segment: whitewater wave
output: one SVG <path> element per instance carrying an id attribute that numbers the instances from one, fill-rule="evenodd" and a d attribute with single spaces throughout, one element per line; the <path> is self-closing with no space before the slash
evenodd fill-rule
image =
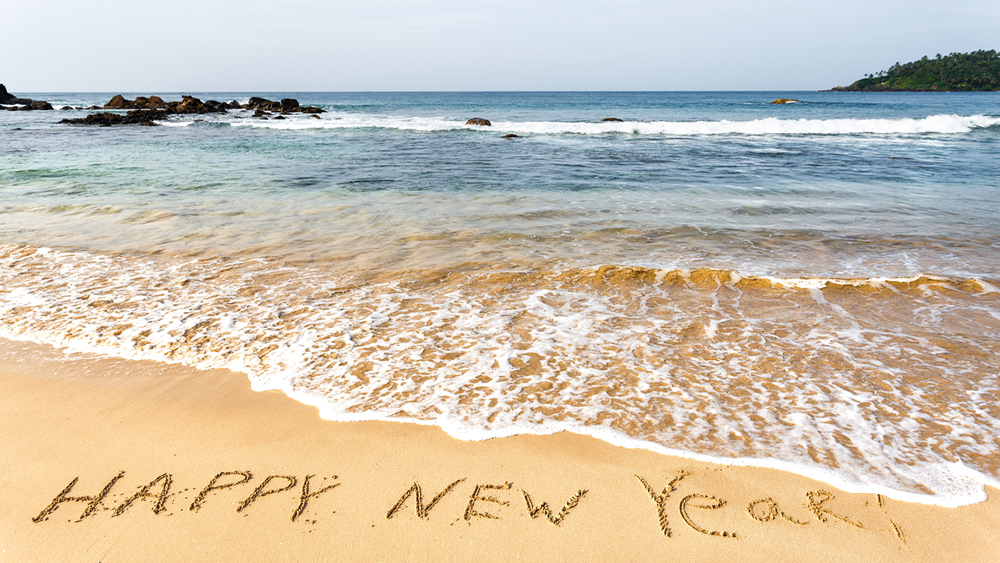
<path id="1" fill-rule="evenodd" d="M 635 121 L 615 122 L 493 121 L 491 127 L 466 125 L 464 120 L 430 117 L 401 117 L 360 114 L 338 114 L 328 113 L 317 119 L 307 116 L 294 116 L 284 120 L 241 119 L 229 121 L 232 126 L 286 130 L 309 129 L 351 129 L 376 128 L 431 132 L 440 131 L 471 130 L 524 135 L 551 135 L 568 134 L 591 135 L 618 134 L 674 136 L 733 135 L 862 135 L 960 134 L 1000 125 L 1000 117 L 984 116 L 935 115 L 922 118 L 880 119 L 800 119 L 796 120 L 773 118 L 744 121 Z M 189 125 L 193 122 L 177 122 L 176 125 Z"/>

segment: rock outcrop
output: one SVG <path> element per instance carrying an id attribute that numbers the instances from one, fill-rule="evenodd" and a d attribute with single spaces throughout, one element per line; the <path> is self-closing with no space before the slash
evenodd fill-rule
<path id="1" fill-rule="evenodd" d="M 72 119 L 63 119 L 59 123 L 71 124 L 104 126 L 133 124 L 138 125 L 155 125 L 156 121 L 167 119 L 168 114 L 164 111 L 141 109 L 128 111 L 125 115 L 117 113 L 111 113 L 107 112 L 103 113 L 90 114 L 84 118 Z"/>
<path id="2" fill-rule="evenodd" d="M 288 114 L 293 113 L 300 113 L 313 114 L 324 113 L 323 109 L 309 106 L 300 106 L 298 101 L 294 99 L 288 98 L 283 99 L 279 102 L 269 100 L 257 97 L 251 97 L 247 104 L 243 105 L 241 109 L 251 109 L 255 110 L 255 116 L 260 117 L 259 113 L 264 112 Z"/>
<path id="3" fill-rule="evenodd" d="M 7 105 L 29 105 L 34 101 L 26 98 L 20 98 L 8 93 L 4 85 L 0 83 L 0 104 Z"/>
<path id="4" fill-rule="evenodd" d="M 77 119 L 64 119 L 60 123 L 104 126 L 123 124 L 155 125 L 155 121 L 165 120 L 169 115 L 193 114 L 226 113 L 230 110 L 254 110 L 254 117 L 264 118 L 272 113 L 288 114 L 293 113 L 319 114 L 325 111 L 316 107 L 302 107 L 297 100 L 288 98 L 277 102 L 257 97 L 251 98 L 248 103 L 242 105 L 235 100 L 227 103 L 213 100 L 204 101 L 185 94 L 180 101 L 167 102 L 158 96 L 140 97 L 130 100 L 119 94 L 106 103 L 103 109 L 122 110 L 131 110 L 125 115 L 114 113 L 100 113 Z M 90 109 L 100 109 L 93 105 Z"/>
<path id="5" fill-rule="evenodd" d="M 278 112 L 282 111 L 281 103 L 268 100 L 263 98 L 255 97 L 251 97 L 247 103 L 242 107 L 245 109 L 249 109 L 268 112 Z"/>
<path id="6" fill-rule="evenodd" d="M 109 102 L 104 105 L 104 108 L 109 109 L 123 109 L 127 107 L 127 101 L 123 96 L 119 94 L 114 96 Z"/>
<path id="7" fill-rule="evenodd" d="M 602 118 L 602 122 L 623 122 L 623 120 L 619 118 L 613 117 L 608 117 L 603 119 Z"/>
<path id="8" fill-rule="evenodd" d="M 772 104 L 779 104 L 798 103 L 801 101 L 794 99 L 779 98 L 769 103 Z"/>
<path id="9" fill-rule="evenodd" d="M 140 96 L 133 100 L 128 100 L 119 94 L 115 96 L 107 103 L 102 107 L 105 109 L 124 109 L 128 110 L 137 109 L 166 109 L 171 106 L 158 96 L 154 96 L 146 97 Z M 184 102 L 175 102 L 177 104 Z M 184 97 L 186 99 L 191 97 Z"/>
<path id="10" fill-rule="evenodd" d="M 488 126 L 492 125 L 490 121 L 486 119 L 482 118 L 475 117 L 468 120 L 465 124 L 467 125 Z"/>
<path id="11" fill-rule="evenodd" d="M 42 101 L 37 101 L 26 98 L 20 98 L 8 93 L 4 85 L 0 83 L 0 105 L 17 105 L 21 107 L 11 107 L 3 108 L 9 111 L 53 110 L 54 108 L 48 102 Z"/>

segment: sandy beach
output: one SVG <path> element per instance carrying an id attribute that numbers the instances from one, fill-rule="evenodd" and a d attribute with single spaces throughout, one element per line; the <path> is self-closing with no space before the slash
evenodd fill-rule
<path id="1" fill-rule="evenodd" d="M 706 464 L 618 447 L 580 435 L 522 436 L 478 442 L 456 441 L 436 427 L 384 422 L 335 423 L 319 419 L 316 411 L 277 392 L 254 393 L 244 375 L 226 371 L 198 371 L 182 366 L 66 354 L 42 345 L 0 340 L 0 377 L 4 442 L 0 460 L 0 562 L 239 561 L 668 561 L 995 561 L 1000 555 L 998 490 L 988 488 L 989 502 L 953 509 L 901 502 L 875 494 L 849 494 L 823 483 L 781 471 Z"/>

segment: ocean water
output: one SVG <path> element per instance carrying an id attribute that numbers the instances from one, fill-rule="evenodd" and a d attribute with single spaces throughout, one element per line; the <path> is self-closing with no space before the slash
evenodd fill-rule
<path id="1" fill-rule="evenodd" d="M 281 389 L 333 420 L 394 420 L 433 424 L 464 440 L 569 430 L 625 445 L 709 460 L 794 470 L 852 490 L 950 506 L 983 500 L 985 484 L 1000 486 L 1000 93 L 670 92 L 664 93 L 192 93 L 203 100 L 294 97 L 327 113 L 257 120 L 248 112 L 176 117 L 158 127 L 80 127 L 57 122 L 89 111 L 0 112 L 0 337 L 51 343 L 67 350 L 234 369 L 248 374 L 256 389 Z M 60 106 L 103 105 L 113 94 L 19 93 Z M 492 120 L 492 127 L 466 126 L 472 116 Z M 780 96 L 800 103 L 770 105 Z"/>

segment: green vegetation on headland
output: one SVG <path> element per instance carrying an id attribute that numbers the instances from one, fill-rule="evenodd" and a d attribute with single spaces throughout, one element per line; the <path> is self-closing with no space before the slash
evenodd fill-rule
<path id="1" fill-rule="evenodd" d="M 939 54 L 934 58 L 924 57 L 919 60 L 904 64 L 896 63 L 886 71 L 881 71 L 861 79 L 846 87 L 835 87 L 828 91 L 862 91 L 866 92 L 887 91 L 993 91 L 1000 90 L 1000 54 L 993 50 L 985 51 L 981 50 L 970 53 L 953 53 L 943 57 Z"/>

